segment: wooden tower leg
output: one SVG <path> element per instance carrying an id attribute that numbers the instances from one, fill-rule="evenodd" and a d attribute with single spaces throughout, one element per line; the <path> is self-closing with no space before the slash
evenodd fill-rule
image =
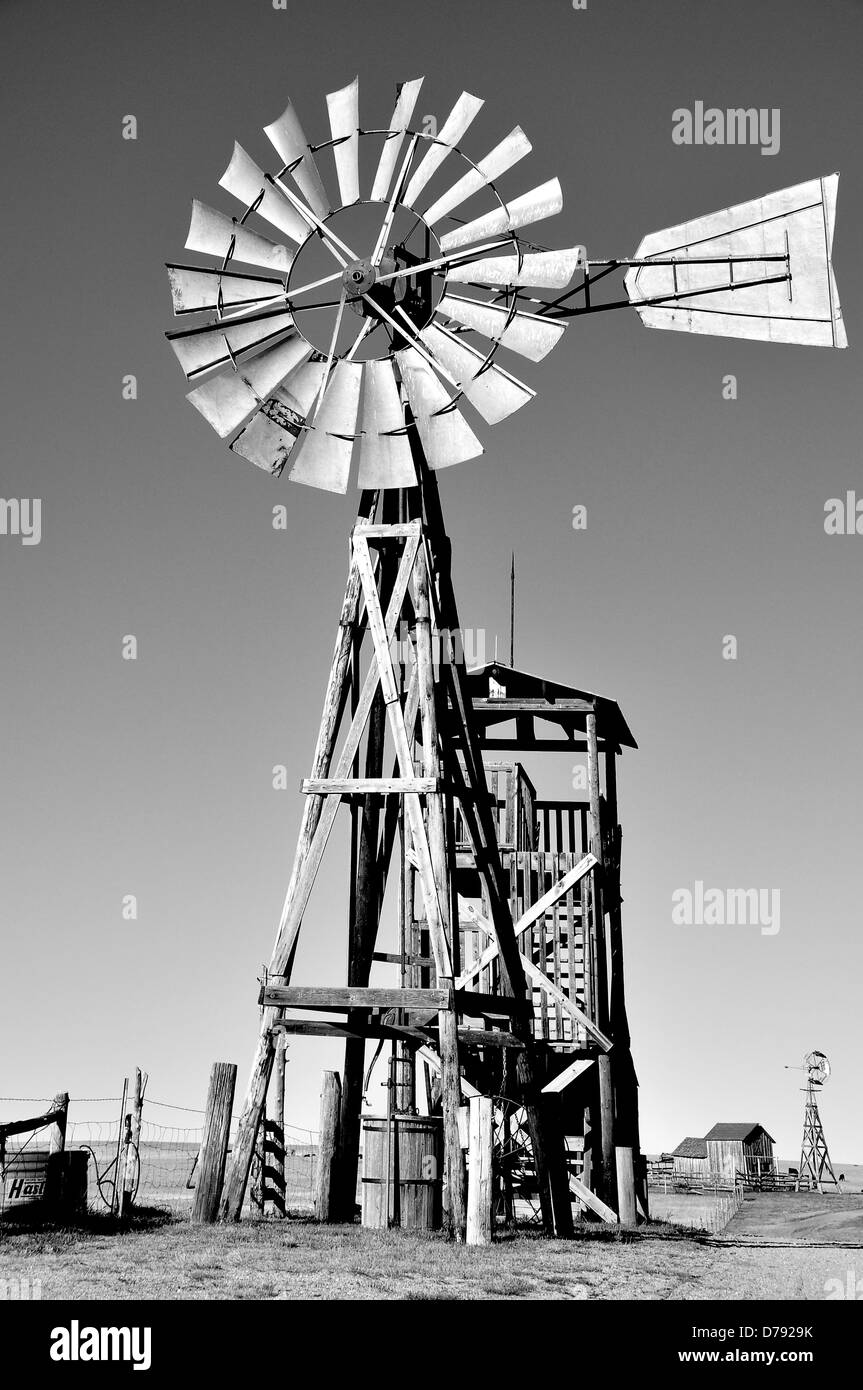
<path id="1" fill-rule="evenodd" d="M 445 1177 L 448 1194 L 448 1217 L 453 1233 L 459 1241 L 464 1239 L 467 1221 L 465 1169 L 458 1124 L 461 1093 L 456 1012 L 452 1006 L 438 1014 L 444 1131 Z M 441 773 L 434 671 L 432 656 L 429 580 L 425 554 L 420 554 L 415 571 L 416 644 L 418 687 L 423 746 L 423 767 L 426 775 L 439 779 Z M 429 847 L 443 931 L 451 940 L 449 911 L 450 903 L 444 801 L 442 793 L 433 793 L 427 797 Z M 438 976 L 438 986 L 453 983 Z"/>
<path id="2" fill-rule="evenodd" d="M 452 727 L 444 744 L 450 755 L 447 771 L 457 787 L 466 775 L 467 785 L 461 808 L 473 843 L 477 866 L 485 884 L 500 956 L 501 974 L 505 991 L 511 998 L 527 1000 L 526 982 L 514 930 L 479 743 L 476 732 L 462 644 L 457 639 L 460 627 L 450 568 L 450 546 L 444 527 L 436 479 L 423 459 L 419 460 L 429 545 L 429 568 L 436 581 L 432 592 L 437 625 L 444 640 L 441 661 L 449 673 Z M 566 1162 L 562 1141 L 548 1149 L 531 1019 L 527 1005 L 513 1017 L 512 1030 L 524 1045 L 518 1054 L 517 1071 L 530 1131 L 544 1226 L 548 1234 L 571 1235 L 572 1216 L 568 1193 L 565 1202 L 554 1202 L 554 1192 L 563 1193 L 565 1182 L 559 1175 Z M 452 734 L 460 746 L 465 762 L 465 775 L 461 771 Z M 551 1169 L 557 1168 L 557 1180 L 552 1184 Z"/>
<path id="3" fill-rule="evenodd" d="M 301 922 L 311 889 L 337 809 L 336 801 L 312 794 L 306 798 L 294 862 L 268 973 L 289 978 Z M 221 1205 L 222 1220 L 239 1220 L 250 1170 L 258 1124 L 265 1101 L 273 1060 L 272 1026 L 278 1017 L 278 1010 L 265 1009 Z M 312 777 L 325 778 L 330 769 L 338 730 L 347 697 L 354 639 L 358 621 L 361 586 L 357 567 L 351 563 L 312 768 Z M 360 509 L 360 518 L 373 517 L 377 502 L 377 494 L 363 494 Z M 368 693 L 368 703 L 362 721 L 363 725 L 377 685 L 377 681 L 367 682 L 360 700 Z M 345 770 L 349 769 L 363 729 L 359 727 Z M 361 711 L 359 707 L 353 729 L 358 728 Z"/>

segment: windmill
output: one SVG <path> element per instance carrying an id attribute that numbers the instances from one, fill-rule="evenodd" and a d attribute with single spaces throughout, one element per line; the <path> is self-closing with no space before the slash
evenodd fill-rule
<path id="1" fill-rule="evenodd" d="M 552 714 L 591 761 L 590 851 L 533 907 L 519 912 L 505 891 L 498 832 L 483 765 L 484 732 L 497 713 L 478 716 L 462 653 L 437 473 L 484 451 L 466 410 L 495 425 L 532 400 L 535 390 L 501 362 L 507 352 L 536 364 L 558 344 L 569 318 L 632 306 L 649 327 L 845 347 L 840 307 L 830 260 L 837 190 L 836 174 L 652 234 L 631 258 L 589 259 L 582 245 L 554 251 L 528 240 L 524 230 L 562 211 L 562 190 L 555 177 L 515 196 L 501 193 L 510 170 L 531 152 L 530 142 L 518 126 L 475 163 L 461 143 L 484 102 L 464 91 L 435 135 L 415 123 L 421 78 L 401 84 L 386 126 L 361 126 L 358 81 L 328 95 L 329 136 L 310 144 L 292 104 L 265 130 L 279 165 L 270 175 L 238 144 L 220 183 L 242 209 L 234 217 L 195 200 L 186 247 L 207 261 L 168 264 L 174 310 L 197 321 L 166 335 L 192 387 L 188 399 L 238 455 L 269 473 L 327 491 L 346 493 L 355 459 L 360 512 L 351 536 L 349 572 L 293 869 L 261 997 L 261 1031 L 221 1207 L 226 1220 L 239 1217 L 279 1028 L 346 1038 L 340 1160 L 347 1193 L 355 1175 L 365 1042 L 386 1037 L 411 1057 L 422 1056 L 439 1074 L 445 1137 L 445 1186 L 451 1227 L 463 1228 L 465 1192 L 457 1119 L 468 1070 L 486 1086 L 486 1058 L 514 1056 L 520 1127 L 529 1140 L 545 1229 L 567 1232 L 571 1201 L 552 1096 L 596 1059 L 600 1085 L 594 1103 L 605 1159 L 593 1176 L 606 1201 L 613 1195 L 611 1124 L 637 1129 L 637 1097 L 625 1017 L 613 824 L 601 825 L 598 752 L 604 746 L 609 787 L 617 744 L 614 732 L 597 735 L 597 701 L 557 698 Z M 350 805 L 352 841 L 347 987 L 311 989 L 290 984 L 298 936 L 340 801 Z M 402 953 L 398 989 L 369 987 L 384 892 L 396 842 L 399 846 L 400 912 L 413 919 L 415 887 L 428 948 L 425 955 Z M 567 994 L 520 949 L 568 893 L 571 955 L 583 955 L 584 995 Z M 465 910 L 452 853 L 455 816 L 466 827 L 483 909 L 469 918 L 487 941 L 481 968 L 459 969 Z M 573 1026 L 563 1082 L 554 1050 L 537 1048 L 525 973 Z M 410 634 L 410 659 L 394 663 L 390 646 L 404 621 Z M 623 271 L 625 298 L 603 296 L 611 274 Z M 548 718 L 547 697 L 518 707 Z M 320 1010 L 345 1013 L 344 1025 L 320 1021 Z M 488 692 L 507 706 L 499 681 Z"/>
<path id="2" fill-rule="evenodd" d="M 822 1192 L 824 1183 L 829 1182 L 838 1187 L 834 1171 L 830 1160 L 817 1103 L 817 1095 L 831 1074 L 830 1063 L 825 1054 L 816 1050 L 805 1055 L 802 1068 L 792 1068 L 806 1071 L 805 1106 L 803 1136 L 799 1169 L 795 1189 L 799 1191 L 802 1183 L 808 1179 L 810 1187 Z"/>

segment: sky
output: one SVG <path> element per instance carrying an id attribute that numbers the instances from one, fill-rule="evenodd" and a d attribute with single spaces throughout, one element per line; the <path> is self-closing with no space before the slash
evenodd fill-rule
<path id="1" fill-rule="evenodd" d="M 257 987 L 284 897 L 340 605 L 356 501 L 274 480 L 232 455 L 184 399 L 187 386 L 162 333 L 173 326 L 164 261 L 182 259 L 192 196 L 230 211 L 219 181 L 236 138 L 269 168 L 263 129 L 292 98 L 313 141 L 327 138 L 325 95 L 359 75 L 362 120 L 383 125 L 398 82 L 426 73 L 418 110 L 443 118 L 463 88 L 487 99 L 466 143 L 476 158 L 519 122 L 534 144 L 512 191 L 560 176 L 566 206 L 542 231 L 549 245 L 585 244 L 591 256 L 631 254 L 647 231 L 841 169 L 834 263 L 851 348 L 847 352 L 648 332 L 630 310 L 575 320 L 548 361 L 517 366 L 538 397 L 510 420 L 481 430 L 486 453 L 441 478 L 462 622 L 508 650 L 509 553 L 517 554 L 517 665 L 618 700 L 640 747 L 624 754 L 619 778 L 628 1005 L 641 1098 L 643 1148 L 659 1152 L 723 1119 L 760 1121 L 794 1159 L 802 1130 L 801 1074 L 784 1070 L 818 1047 L 834 1064 L 821 1112 L 836 1162 L 863 1162 L 860 1092 L 860 589 L 863 537 L 825 534 L 824 504 L 863 486 L 859 376 L 862 4 L 849 1 L 592 0 L 580 11 L 567 0 L 411 0 L 272 5 L 271 0 L 149 0 L 149 4 L 3 0 L 2 170 L 6 189 L 2 497 L 42 499 L 40 544 L 0 534 L 0 931 L 3 937 L 0 1090 L 4 1097 L 115 1096 L 135 1064 L 149 1072 L 151 1097 L 202 1108 L 212 1061 L 235 1060 L 242 1089 L 258 1030 Z M 346 901 L 343 826 L 305 922 L 294 982 L 343 981 Z M 780 149 L 674 143 L 673 112 L 696 103 L 781 111 Z M 672 894 L 696 884 L 779 891 L 781 927 L 676 925 Z M 287 1114 L 295 1126 L 315 1126 L 321 1069 L 340 1065 L 337 1046 L 297 1039 L 289 1051 Z M 565 757 L 535 775 L 541 794 L 566 795 L 572 770 Z M 587 507 L 587 529 L 572 529 L 573 506 Z M 288 790 L 273 789 L 275 766 L 288 768 Z M 271 525 L 276 504 L 289 509 L 285 530 Z M 737 400 L 722 398 L 726 375 L 737 377 Z M 738 638 L 737 660 L 722 658 L 727 635 Z M 137 660 L 122 659 L 126 637 L 137 638 Z M 127 115 L 137 117 L 137 139 L 121 136 Z M 125 376 L 136 377 L 137 398 L 123 399 Z M 23 1108 L 0 1098 L 2 1118 Z"/>

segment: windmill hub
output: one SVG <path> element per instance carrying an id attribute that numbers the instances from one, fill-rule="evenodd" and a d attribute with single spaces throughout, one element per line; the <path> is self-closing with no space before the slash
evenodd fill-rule
<path id="1" fill-rule="evenodd" d="M 370 290 L 374 284 L 377 277 L 376 269 L 369 259 L 355 261 L 347 266 L 343 274 L 343 282 L 350 296 L 358 297 Z"/>

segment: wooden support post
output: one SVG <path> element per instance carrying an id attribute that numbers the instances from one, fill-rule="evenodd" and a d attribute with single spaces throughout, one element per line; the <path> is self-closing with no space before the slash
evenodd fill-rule
<path id="1" fill-rule="evenodd" d="M 301 922 L 318 866 L 339 804 L 337 799 L 311 795 L 306 797 L 295 856 L 270 967 L 271 973 L 289 979 Z M 251 1164 L 255 1137 L 265 1101 L 273 1062 L 272 1028 L 279 1012 L 265 1009 L 224 1192 L 221 1213 L 223 1221 L 239 1220 Z M 355 630 L 358 620 L 361 583 L 357 567 L 352 562 L 349 571 L 341 617 L 331 666 L 311 775 L 314 779 L 328 777 L 341 718 L 347 699 Z M 349 738 L 338 773 L 347 776 L 358 746 L 361 730 L 357 730 L 354 742 Z M 363 493 L 360 509 L 360 518 L 373 517 L 377 503 L 377 493 Z M 369 708 L 378 681 L 366 680 L 357 713 Z"/>
<path id="2" fill-rule="evenodd" d="M 339 1129 L 342 1092 L 341 1081 L 337 1071 L 324 1071 L 322 1081 L 319 1139 L 315 1191 L 315 1219 L 319 1222 L 331 1222 L 335 1214 L 333 1205 L 334 1179 L 339 1142 Z"/>
<path id="3" fill-rule="evenodd" d="M 436 586 L 432 591 L 435 604 L 435 619 L 448 637 L 442 660 L 451 676 L 452 728 L 446 731 L 460 743 L 465 762 L 467 799 L 462 798 L 462 810 L 487 896 L 500 956 L 501 981 L 504 992 L 517 999 L 526 998 L 526 985 L 514 933 L 510 905 L 503 886 L 503 872 L 497 840 L 495 818 L 491 811 L 480 743 L 477 734 L 463 651 L 457 649 L 456 638 L 460 628 L 450 565 L 450 545 L 444 527 L 436 475 L 431 471 L 414 440 L 427 524 L 427 547 Z M 514 1023 L 514 1030 L 525 1044 L 517 1056 L 516 1073 L 524 1100 L 545 1232 L 555 1234 L 555 1216 L 551 1190 L 550 1165 L 565 1163 L 565 1154 L 548 1150 L 540 1112 L 540 1091 L 531 1020 L 526 1013 Z M 447 771 L 457 791 L 466 782 L 453 746 Z M 562 1217 L 572 1223 L 569 1210 Z"/>
<path id="4" fill-rule="evenodd" d="M 126 1118 L 127 1130 L 124 1140 L 123 1158 L 122 1189 L 120 1204 L 120 1215 L 126 1213 L 133 1202 L 140 1169 L 139 1147 L 142 1118 L 143 1088 L 146 1083 L 146 1078 L 142 1079 L 141 1069 L 136 1067 L 132 1098 L 132 1108 Z"/>
<path id="5" fill-rule="evenodd" d="M 356 881 L 353 891 L 353 918 L 349 924 L 348 985 L 362 987 L 368 984 L 371 962 L 379 924 L 381 897 L 378 867 L 378 844 L 380 797 L 374 794 L 364 796 L 358 826 Z M 339 1152 L 332 1202 L 332 1213 L 345 1222 L 353 1219 L 356 1196 L 365 1055 L 365 1042 L 349 1039 L 345 1044 L 339 1137 Z M 380 688 L 373 702 L 369 719 L 365 766 L 366 777 L 379 777 L 383 766 L 386 711 Z M 348 1026 L 364 1022 L 366 1015 L 348 1013 Z"/>
<path id="6" fill-rule="evenodd" d="M 585 1106 L 583 1113 L 583 1147 L 582 1170 L 582 1181 L 585 1186 L 592 1189 L 593 1185 L 593 1147 L 595 1136 L 593 1125 L 594 1106 Z"/>
<path id="7" fill-rule="evenodd" d="M 215 1063 L 211 1071 L 205 1113 L 201 1148 L 191 1218 L 193 1224 L 211 1223 L 216 1221 L 224 1178 L 237 1069 L 233 1063 Z"/>
<path id="8" fill-rule="evenodd" d="M 69 1097 L 68 1093 L 64 1092 L 55 1096 L 52 1105 L 52 1113 L 56 1116 L 49 1132 L 49 1154 L 63 1154 L 65 1150 L 65 1144 L 68 1115 Z"/>
<path id="9" fill-rule="evenodd" d="M 493 1115 L 492 1097 L 478 1096 L 470 1099 L 468 1196 L 467 1209 L 467 1245 L 486 1245 L 491 1243 L 493 1219 L 492 1204 L 493 1192 L 492 1179 Z"/>
<path id="10" fill-rule="evenodd" d="M 64 1092 L 55 1095 L 52 1105 L 52 1114 L 55 1119 L 49 1131 L 49 1153 L 47 1179 L 47 1189 L 50 1194 L 50 1202 L 58 1212 L 64 1205 L 66 1196 L 64 1155 L 69 1101 L 68 1093 Z"/>
<path id="11" fill-rule="evenodd" d="M 446 1206 L 451 1230 L 457 1241 L 463 1240 L 467 1221 L 464 1158 L 458 1131 L 458 1115 L 461 1099 L 457 1020 L 454 1008 L 450 1007 L 438 1013 L 443 1110 Z M 431 615 L 426 555 L 423 549 L 416 562 L 414 589 L 418 691 L 423 745 L 423 766 L 426 776 L 440 776 L 438 724 L 431 636 Z M 450 896 L 443 796 L 438 792 L 427 797 L 428 841 L 442 930 L 448 936 Z M 449 983 L 438 976 L 439 987 Z"/>
<path id="12" fill-rule="evenodd" d="M 144 1097 L 148 1078 L 147 1073 L 142 1073 L 141 1069 L 136 1067 L 133 1097 L 132 1122 L 132 1140 L 136 1147 L 140 1149 Z"/>
<path id="13" fill-rule="evenodd" d="M 633 1150 L 629 1147 L 617 1146 L 615 1150 L 619 1221 L 621 1225 L 634 1227 L 637 1223 L 635 1175 L 633 1163 Z"/>
<path id="14" fill-rule="evenodd" d="M 272 1107 L 272 1124 L 270 1130 L 269 1152 L 272 1181 L 271 1197 L 277 1213 L 282 1217 L 286 1217 L 284 1105 L 287 1035 L 281 1032 L 276 1039 L 273 1078 L 270 1092 Z"/>
<path id="15" fill-rule="evenodd" d="M 266 1124 L 266 1116 L 262 1108 L 254 1146 L 250 1188 L 250 1207 L 256 1217 L 263 1218 L 265 1214 L 264 1183 Z"/>
<path id="16" fill-rule="evenodd" d="M 594 958 L 596 996 L 594 1002 L 596 1024 L 606 1034 L 608 1030 L 608 993 L 604 914 L 602 899 L 603 855 L 600 798 L 600 777 L 596 715 L 593 711 L 586 716 L 590 810 L 589 850 L 598 862 L 591 874 L 590 913 L 590 929 Z"/>
<path id="17" fill-rule="evenodd" d="M 606 1202 L 615 1206 L 615 1171 L 613 1126 L 614 1118 L 611 1060 L 608 1054 L 600 1053 L 597 1059 L 599 1087 L 600 1146 L 601 1178 L 595 1187 Z"/>
<path id="18" fill-rule="evenodd" d="M 550 1152 L 563 1154 L 563 1160 L 551 1164 L 549 1170 L 555 1232 L 560 1237 L 571 1237 L 573 1233 L 572 1206 L 569 1183 L 569 1173 L 561 1114 L 561 1096 L 557 1093 L 543 1093 L 542 1108 L 544 1131 Z"/>

